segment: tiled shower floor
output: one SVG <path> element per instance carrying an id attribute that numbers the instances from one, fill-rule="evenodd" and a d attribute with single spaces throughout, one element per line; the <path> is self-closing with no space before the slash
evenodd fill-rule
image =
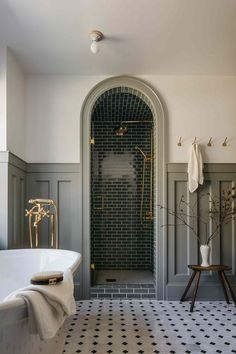
<path id="1" fill-rule="evenodd" d="M 96 271 L 96 276 L 95 280 L 96 284 L 108 284 L 110 283 L 106 280 L 109 279 L 116 279 L 115 283 L 118 284 L 146 284 L 153 283 L 153 274 L 151 271 L 147 271 L 137 270 L 139 271 L 131 270 L 98 270 L 100 271 Z"/>
<path id="2" fill-rule="evenodd" d="M 236 353 L 236 308 L 232 305 L 227 305 L 222 302 L 196 302 L 196 308 L 193 313 L 189 313 L 189 302 L 184 303 L 165 301 L 166 302 L 143 300 L 144 301 L 132 300 L 117 301 L 113 300 L 95 300 L 78 302 L 78 310 L 69 323 L 64 353 L 71 354 L 77 353 L 86 354 L 123 354 L 179 353 L 205 353 L 209 354 L 216 353 Z"/>

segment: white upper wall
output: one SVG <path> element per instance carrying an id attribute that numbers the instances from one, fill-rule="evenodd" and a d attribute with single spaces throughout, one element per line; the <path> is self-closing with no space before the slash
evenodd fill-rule
<path id="1" fill-rule="evenodd" d="M 4 151 L 7 149 L 6 126 L 6 119 L 7 121 L 6 112 L 6 47 L 0 45 L 0 151 Z"/>
<path id="2" fill-rule="evenodd" d="M 159 76 L 152 75 L 140 77 L 149 83 L 160 95 L 165 104 L 167 111 L 168 162 L 187 162 L 192 141 L 196 135 L 203 146 L 204 158 L 205 162 L 236 163 L 236 77 L 188 76 Z M 65 162 L 72 163 L 80 162 L 80 113 L 83 102 L 87 94 L 97 83 L 106 78 L 105 76 L 59 76 L 35 75 L 26 78 L 26 160 L 30 162 L 61 163 Z M 226 135 L 229 139 L 229 146 L 224 149 L 221 145 Z M 177 141 L 181 135 L 183 139 L 183 144 L 181 148 L 177 147 Z M 210 137 L 213 137 L 213 145 L 210 149 L 206 144 Z"/>
<path id="3" fill-rule="evenodd" d="M 205 162 L 216 163 L 236 163 L 236 77 L 208 77 L 200 76 L 184 77 L 157 76 L 144 78 L 159 92 L 165 103 L 167 111 L 167 122 L 169 162 L 187 162 L 189 157 L 189 150 L 195 135 L 198 139 L 199 144 L 201 144 Z M 230 144 L 227 148 L 222 147 L 222 143 L 227 135 Z M 183 140 L 183 147 L 178 147 L 177 145 L 180 135 Z M 212 148 L 206 147 L 210 137 L 213 137 Z"/>
<path id="4" fill-rule="evenodd" d="M 25 95 L 25 84 L 24 75 L 20 67 L 11 52 L 7 49 L 7 149 L 21 158 L 25 160 Z"/>
<path id="5" fill-rule="evenodd" d="M 29 76 L 26 80 L 26 158 L 28 162 L 80 162 L 80 113 L 83 102 L 90 89 L 97 83 L 103 79 L 103 77 L 95 77 L 89 76 L 85 77 L 71 76 L 44 76 Z"/>

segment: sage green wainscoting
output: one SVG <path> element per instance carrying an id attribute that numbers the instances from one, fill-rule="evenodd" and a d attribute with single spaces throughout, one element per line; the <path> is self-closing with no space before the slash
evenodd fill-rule
<path id="1" fill-rule="evenodd" d="M 20 248 L 24 247 L 25 243 L 26 228 L 25 207 L 26 198 L 27 180 L 27 165 L 25 162 L 14 155 L 9 153 L 8 178 L 8 242 L 8 248 Z"/>
<path id="2" fill-rule="evenodd" d="M 213 196 L 220 196 L 223 190 L 233 187 L 236 183 L 236 164 L 206 164 L 204 168 L 204 185 L 199 188 L 197 192 L 191 194 L 188 190 L 187 175 L 187 164 L 168 164 L 167 172 L 168 174 L 168 207 L 174 211 L 182 195 L 184 196 L 186 200 L 193 203 L 196 202 L 200 217 L 208 217 L 209 206 L 210 206 L 209 196 L 199 198 L 202 194 L 210 192 Z M 190 273 L 187 267 L 188 264 L 198 264 L 201 260 L 199 249 L 199 245 L 195 237 L 183 226 L 168 226 L 167 246 L 167 295 L 168 299 L 179 299 L 189 278 Z M 230 281 L 236 285 L 236 243 L 235 222 L 233 221 L 221 229 L 218 236 L 213 240 L 211 246 L 211 264 L 224 264 L 232 267 L 232 271 L 229 275 Z M 216 274 L 204 272 L 201 279 L 201 285 L 199 289 L 198 298 L 207 299 L 219 299 L 224 297 Z M 204 231 L 199 224 L 199 232 L 203 240 Z M 168 216 L 168 223 L 173 224 L 174 220 L 172 216 Z"/>
<path id="3" fill-rule="evenodd" d="M 0 183 L 1 187 L 0 200 L 0 248 L 29 247 L 28 223 L 24 215 L 24 209 L 30 207 L 27 203 L 28 199 L 37 197 L 44 198 L 51 198 L 57 202 L 59 209 L 59 247 L 83 253 L 82 216 L 82 195 L 81 190 L 82 186 L 80 164 L 28 164 L 9 152 L 0 152 Z M 204 184 L 197 193 L 188 193 L 187 176 L 187 164 L 172 163 L 167 165 L 167 178 L 168 206 L 173 210 L 183 194 L 187 200 L 197 202 L 202 216 L 207 215 L 209 208 L 209 201 L 207 197 L 198 200 L 201 193 L 208 192 L 219 196 L 223 189 L 234 186 L 236 182 L 236 164 L 206 164 L 204 168 Z M 200 262 L 199 246 L 197 240 L 182 226 L 175 227 L 169 226 L 167 236 L 166 248 L 157 250 L 157 258 L 162 251 L 166 253 L 166 261 L 160 272 L 166 275 L 166 299 L 179 299 L 188 279 L 190 274 L 187 265 Z M 236 238 L 234 221 L 221 229 L 219 237 L 215 238 L 212 244 L 211 263 L 221 263 L 231 266 L 233 271 L 229 274 L 230 281 L 236 286 Z M 199 299 L 217 299 L 224 298 L 216 274 L 204 273 L 202 277 L 199 293 Z M 47 222 L 39 227 L 43 227 L 43 238 L 41 246 L 48 247 L 50 238 Z M 79 298 L 81 293 L 82 273 L 81 268 L 76 277 L 76 297 Z M 174 223 L 170 217 L 167 222 Z"/>
<path id="4" fill-rule="evenodd" d="M 79 235 L 81 236 L 80 228 L 81 224 L 81 208 L 80 173 L 78 164 L 28 164 L 27 173 L 27 201 L 31 198 L 47 198 L 55 200 L 58 206 L 59 226 L 59 248 L 74 250 L 80 249 L 81 243 Z M 40 237 L 40 247 L 50 247 L 50 242 L 49 223 L 43 223 L 39 226 L 45 229 L 39 234 L 43 235 L 43 239 Z"/>
<path id="5" fill-rule="evenodd" d="M 81 192 L 80 169 L 80 164 L 62 164 L 28 164 L 27 169 L 27 201 L 31 198 L 47 198 L 55 200 L 58 206 L 59 226 L 59 248 L 76 251 L 82 253 L 82 201 Z M 50 248 L 50 240 L 49 223 L 44 221 L 40 227 L 40 247 Z M 80 298 L 80 288 L 82 273 L 81 266 L 75 278 L 75 284 L 76 298 Z M 28 239 L 28 232 L 26 232 L 27 241 Z"/>
<path id="6" fill-rule="evenodd" d="M 27 179 L 26 168 L 27 166 L 25 162 L 7 151 L 5 152 L 0 152 L 0 249 L 13 248 L 17 248 L 22 247 L 25 233 L 25 219 L 24 215 L 26 192 L 26 184 Z"/>
<path id="7" fill-rule="evenodd" d="M 82 205 L 80 171 L 80 164 L 28 164 L 16 156 L 9 152 L 0 152 L 0 249 L 29 247 L 29 242 L 28 221 L 25 215 L 25 208 L 31 208 L 27 201 L 31 198 L 49 198 L 55 200 L 58 206 L 59 216 L 59 248 L 77 251 L 82 253 Z M 49 224 L 47 220 L 44 220 L 40 226 L 40 247 L 48 248 L 50 244 Z M 75 285 L 76 297 L 80 299 L 80 288 L 82 272 L 80 271 L 76 274 Z"/>
<path id="8" fill-rule="evenodd" d="M 8 246 L 8 156 L 3 152 L 1 152 L 0 155 L 0 249 L 6 249 Z"/>

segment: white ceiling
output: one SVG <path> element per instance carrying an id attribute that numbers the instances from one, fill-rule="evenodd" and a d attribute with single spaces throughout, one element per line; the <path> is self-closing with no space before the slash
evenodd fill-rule
<path id="1" fill-rule="evenodd" d="M 236 75 L 236 0 L 0 0 L 0 39 L 11 48 L 26 72 L 31 73 L 96 75 L 105 74 L 159 74 L 180 75 L 184 74 L 229 75 Z M 88 34 L 92 28 L 102 30 L 106 38 L 101 44 L 101 52 L 97 55 L 93 55 L 90 51 Z"/>

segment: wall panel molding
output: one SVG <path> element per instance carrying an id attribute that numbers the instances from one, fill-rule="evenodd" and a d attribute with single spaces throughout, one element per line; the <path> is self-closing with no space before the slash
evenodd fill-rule
<path id="1" fill-rule="evenodd" d="M 199 196 L 206 193 L 210 193 L 215 196 L 220 196 L 223 190 L 236 185 L 236 164 L 204 164 L 204 185 L 199 188 L 196 193 L 189 193 L 188 187 L 187 164 L 173 164 L 168 164 L 167 170 L 168 172 L 168 207 L 174 211 L 182 195 L 192 204 L 196 201 L 199 212 L 199 216 L 207 218 L 210 205 L 210 201 L 207 195 L 200 199 Z M 190 234 L 189 230 L 182 226 L 169 226 L 167 234 L 168 251 L 167 272 L 167 299 L 179 299 L 189 278 L 190 273 L 187 264 L 198 264 L 201 260 L 198 242 L 194 236 Z M 212 264 L 225 264 L 231 266 L 233 271 L 229 273 L 230 280 L 236 288 L 236 261 L 235 257 L 236 251 L 236 236 L 235 221 L 232 222 L 222 227 L 219 236 L 214 239 L 211 244 L 211 254 L 210 259 Z M 199 294 L 199 298 L 206 299 L 219 299 L 223 298 L 222 290 L 220 286 L 217 274 L 206 272 L 202 274 Z M 175 224 L 174 217 L 168 216 L 168 223 Z M 197 227 L 200 228 L 199 233 L 202 235 L 200 222 Z"/>
<path id="2" fill-rule="evenodd" d="M 9 163 L 8 168 L 8 248 L 21 248 L 25 246 L 24 242 L 26 221 L 24 216 L 25 212 L 25 208 L 27 181 L 26 172 L 16 166 Z"/>
<path id="3" fill-rule="evenodd" d="M 27 166 L 27 173 L 61 173 L 59 172 L 68 173 L 80 173 L 80 164 L 72 163 L 28 163 Z"/>
<path id="4" fill-rule="evenodd" d="M 23 217 L 25 205 L 26 179 L 26 163 L 16 156 L 8 151 L 2 151 L 0 154 L 0 183 L 1 187 L 0 200 L 0 208 L 1 212 L 0 219 L 0 248 L 6 249 L 7 248 L 17 248 L 23 246 L 22 242 L 25 230 L 25 222 Z"/>
<path id="5" fill-rule="evenodd" d="M 82 209 L 80 165 L 78 164 L 27 164 L 27 192 L 26 203 L 31 198 L 49 198 L 57 202 L 59 217 L 59 248 L 76 251 L 82 254 Z M 40 227 L 40 234 L 44 236 L 41 240 L 40 247 L 49 247 L 50 243 L 49 223 L 45 219 Z M 77 299 L 81 297 L 81 279 L 82 273 L 80 268 L 75 277 L 75 293 Z M 25 243 L 28 244 L 28 233 L 26 233 Z"/>
<path id="6" fill-rule="evenodd" d="M 0 153 L 0 184 L 1 188 L 0 193 L 0 211 L 1 209 L 0 218 L 0 249 L 4 249 L 8 248 L 8 162 L 6 159 L 9 157 L 4 153 Z"/>
<path id="7" fill-rule="evenodd" d="M 23 171 L 24 172 L 28 171 L 27 170 L 27 163 L 15 155 L 9 152 L 9 164 Z"/>
<path id="8" fill-rule="evenodd" d="M 28 243 L 28 227 L 24 209 L 28 207 L 27 202 L 30 197 L 48 197 L 56 200 L 59 206 L 59 228 L 60 246 L 69 249 L 83 253 L 82 226 L 82 203 L 81 190 L 82 186 L 80 164 L 28 164 L 9 152 L 0 152 L 0 181 L 1 185 L 0 204 L 2 212 L 0 216 L 0 248 L 26 247 Z M 169 299 L 179 299 L 189 277 L 190 273 L 186 265 L 190 263 L 197 263 L 200 259 L 199 248 L 196 239 L 185 230 L 175 230 L 169 227 L 167 237 L 167 251 L 168 255 L 165 268 L 167 273 L 166 292 Z M 236 286 L 236 229 L 233 223 L 223 229 L 219 238 L 215 239 L 212 245 L 212 262 L 217 263 L 222 262 L 232 266 L 233 270 L 229 275 L 230 280 Z M 217 195 L 228 186 L 236 185 L 236 164 L 205 164 L 204 169 L 205 182 L 202 191 L 209 191 Z M 187 164 L 172 163 L 167 165 L 168 205 L 174 208 L 181 194 L 193 201 L 197 199 L 198 193 L 189 194 L 187 186 Z M 208 299 L 210 293 L 216 299 L 222 299 L 223 295 L 216 274 L 206 274 L 202 278 L 199 293 L 199 298 Z M 81 282 L 83 282 L 81 268 L 78 272 L 75 279 L 75 291 L 78 299 L 81 295 Z M 42 225 L 45 236 L 43 242 L 48 243 L 48 230 L 46 225 Z M 204 200 L 202 206 L 206 211 L 209 206 L 209 201 Z"/>
<path id="9" fill-rule="evenodd" d="M 28 200 L 35 197 L 46 198 L 51 198 L 57 202 L 59 211 L 59 247 L 76 251 L 82 253 L 82 215 L 81 192 L 80 165 L 64 163 L 58 164 L 46 164 L 40 163 L 28 164 L 24 161 L 8 151 L 6 152 L 0 152 L 0 181 L 1 185 L 0 202 L 0 207 L 2 211 L 0 215 L 0 249 L 29 247 L 28 221 L 25 215 L 25 208 L 29 208 Z M 40 247 L 49 247 L 49 228 L 46 220 L 43 220 L 39 231 L 41 236 Z M 79 270 L 76 275 L 75 280 L 75 292 L 77 300 L 81 295 L 81 271 Z"/>

